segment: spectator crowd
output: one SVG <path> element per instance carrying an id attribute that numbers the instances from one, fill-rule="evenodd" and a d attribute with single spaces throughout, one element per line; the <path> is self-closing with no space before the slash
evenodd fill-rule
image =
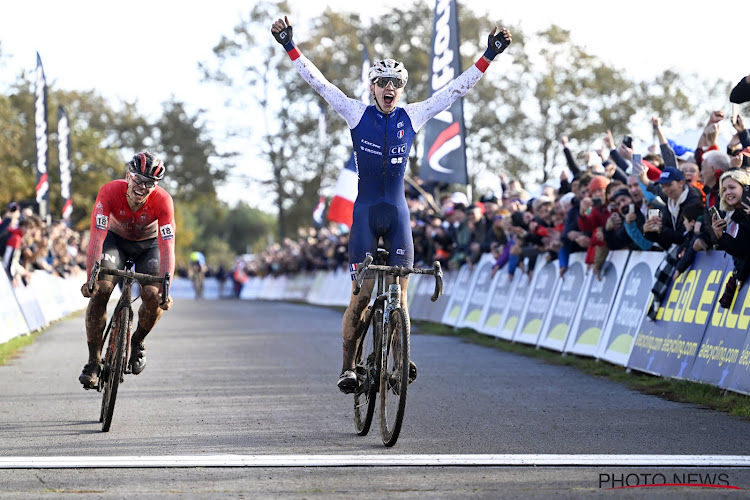
<path id="1" fill-rule="evenodd" d="M 13 286 L 27 285 L 34 270 L 42 270 L 61 277 L 66 277 L 85 270 L 86 251 L 88 244 L 88 231 L 82 234 L 70 228 L 64 220 L 56 221 L 49 224 L 39 216 L 34 214 L 30 207 L 21 208 L 17 202 L 11 202 L 7 206 L 0 222 L 0 247 L 3 251 L 2 258 L 3 267 Z"/>
<path id="2" fill-rule="evenodd" d="M 584 252 L 587 269 L 599 277 L 609 251 L 624 249 L 661 252 L 665 257 L 653 289 L 655 300 L 649 315 L 653 316 L 671 281 L 689 269 L 697 253 L 711 249 L 724 251 L 733 258 L 734 270 L 720 300 L 722 307 L 729 307 L 736 292 L 750 274 L 750 139 L 750 134 L 739 112 L 730 117 L 718 110 L 710 114 L 696 145 L 680 145 L 669 139 L 659 116 L 649 120 L 658 143 L 649 147 L 646 155 L 637 154 L 631 136 L 617 141 L 609 130 L 603 136 L 600 149 L 585 152 L 579 164 L 566 136 L 559 139 L 568 165 L 560 177 L 559 187 L 544 185 L 533 198 L 519 181 L 501 176 L 501 192 L 486 192 L 473 201 L 462 192 L 445 193 L 436 200 L 424 190 L 406 184 L 405 190 L 410 212 L 416 264 L 430 266 L 435 259 L 449 269 L 475 265 L 483 254 L 490 253 L 495 261 L 491 273 L 507 272 L 511 280 L 517 268 L 530 275 L 538 258 L 559 261 L 560 274 L 565 275 L 571 253 Z M 251 276 L 347 267 L 348 233 L 335 223 L 322 228 L 300 230 L 297 240 L 289 238 L 241 264 Z M 730 100 L 737 104 L 750 101 L 750 74 L 731 91 Z M 718 145 L 719 130 L 726 120 L 734 135 L 724 150 Z"/>
<path id="3" fill-rule="evenodd" d="M 658 116 L 649 121 L 658 143 L 649 147 L 646 155 L 637 154 L 631 136 L 618 141 L 607 131 L 598 150 L 586 151 L 579 164 L 566 136 L 559 139 L 568 165 L 560 176 L 559 188 L 545 184 L 533 198 L 519 180 L 500 176 L 500 192 L 484 192 L 474 201 L 461 191 L 449 192 L 435 198 L 417 185 L 406 184 L 405 191 L 411 217 L 416 266 L 429 266 L 437 259 L 448 270 L 476 264 L 484 253 L 493 255 L 492 273 L 507 272 L 511 280 L 518 268 L 530 275 L 537 259 L 558 260 L 561 276 L 566 273 L 571 253 L 584 252 L 587 269 L 600 277 L 608 252 L 623 249 L 661 252 L 665 256 L 652 291 L 655 297 L 650 316 L 654 315 L 672 280 L 689 269 L 697 253 L 711 249 L 724 251 L 733 258 L 734 270 L 719 302 L 726 308 L 750 274 L 750 134 L 740 113 L 727 118 L 721 110 L 710 113 L 696 145 L 680 145 L 669 139 Z M 48 225 L 28 209 L 10 202 L 0 225 L 0 243 L 5 271 L 16 286 L 27 282 L 31 272 L 39 268 L 64 277 L 85 267 L 87 232 L 79 234 L 60 221 Z M 325 227 L 300 229 L 296 238 L 288 238 L 249 258 L 237 257 L 233 270 L 217 270 L 222 285 L 225 277 L 233 280 L 236 297 L 248 277 L 287 274 L 318 270 L 346 269 L 348 262 L 348 230 L 331 222 Z M 750 74 L 734 87 L 729 98 L 734 103 L 750 102 Z M 728 120 L 734 135 L 724 150 L 718 145 L 719 129 Z"/>

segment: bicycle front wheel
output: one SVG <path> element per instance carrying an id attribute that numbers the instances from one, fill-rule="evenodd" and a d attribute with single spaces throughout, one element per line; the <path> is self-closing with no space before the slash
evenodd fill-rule
<path id="1" fill-rule="evenodd" d="M 354 394 L 354 420 L 357 434 L 362 436 L 368 433 L 372 422 L 379 382 L 379 368 L 380 340 L 382 336 L 383 314 L 382 309 L 378 308 L 373 314 L 371 320 L 371 326 L 363 333 L 358 345 L 355 361 L 355 369 L 358 381 L 358 387 Z"/>
<path id="2" fill-rule="evenodd" d="M 117 320 L 117 323 L 110 333 L 110 342 L 105 359 L 103 374 L 104 372 L 106 379 L 104 387 L 100 420 L 102 423 L 102 432 L 108 432 L 110 428 L 113 416 L 116 398 L 119 386 L 125 371 L 126 363 L 127 344 L 129 324 L 129 310 L 125 308 L 120 310 Z"/>
<path id="3" fill-rule="evenodd" d="M 380 420 L 381 436 L 384 444 L 389 447 L 394 445 L 398 438 L 404 417 L 407 397 L 410 352 L 409 319 L 407 313 L 401 308 L 392 310 L 388 329 L 390 333 L 386 333 L 386 342 L 382 349 L 382 355 L 380 381 Z"/>

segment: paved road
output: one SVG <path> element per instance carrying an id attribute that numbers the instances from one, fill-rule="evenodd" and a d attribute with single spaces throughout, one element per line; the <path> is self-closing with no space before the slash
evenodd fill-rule
<path id="1" fill-rule="evenodd" d="M 79 498 L 172 496 L 182 498 L 292 497 L 297 498 L 402 497 L 546 498 L 551 494 L 572 498 L 607 487 L 658 482 L 716 483 L 750 489 L 750 470 L 747 466 L 749 423 L 717 412 L 634 393 L 615 383 L 589 377 L 567 367 L 549 366 L 539 361 L 465 343 L 461 339 L 413 334 L 412 354 L 419 367 L 419 379 L 410 387 L 406 420 L 397 446 L 388 450 L 381 444 L 376 423 L 368 437 L 353 434 L 351 398 L 338 393 L 334 385 L 340 368 L 340 311 L 297 304 L 224 300 L 197 302 L 179 300 L 147 341 L 148 368 L 139 376 L 127 376 L 119 396 L 111 432 L 102 434 L 98 420 L 100 393 L 82 390 L 76 378 L 87 357 L 82 315 L 54 324 L 0 372 L 0 466 L 15 458 L 74 457 L 69 468 L 0 469 L 0 495 L 4 498 L 37 498 L 41 493 Z M 648 488 L 648 494 L 668 498 L 738 492 L 693 486 Z M 125 468 L 76 468 L 76 461 L 89 457 L 116 458 Z M 453 465 L 472 458 L 511 457 L 497 465 Z M 244 467 L 217 467 L 208 462 L 225 456 L 247 460 Z M 336 466 L 299 466 L 320 454 L 338 461 Z M 175 461 L 165 467 L 148 467 L 148 460 L 162 456 Z M 623 455 L 650 455 L 637 465 L 625 465 Z M 595 461 L 579 467 L 564 460 L 593 455 Z M 451 461 L 443 468 L 423 464 L 429 456 Z M 187 456 L 206 461 L 199 467 L 177 463 Z M 260 456 L 280 461 L 278 468 L 252 461 Z M 383 466 L 376 461 L 390 456 L 399 466 Z M 637 496 L 647 491 L 640 487 L 619 494 Z M 377 465 L 359 466 L 353 456 Z M 714 463 L 696 456 L 719 455 Z M 673 456 L 689 456 L 687 463 Z"/>

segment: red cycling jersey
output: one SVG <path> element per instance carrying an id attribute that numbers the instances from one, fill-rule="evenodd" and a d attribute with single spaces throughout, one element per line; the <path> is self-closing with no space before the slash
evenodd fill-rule
<path id="1" fill-rule="evenodd" d="M 100 260 L 104 241 L 108 230 L 125 239 L 132 241 L 140 241 L 157 237 L 160 256 L 160 276 L 167 272 L 174 273 L 175 259 L 175 236 L 174 207 L 172 197 L 162 188 L 157 186 L 147 199 L 143 206 L 134 213 L 128 204 L 126 196 L 127 188 L 127 180 L 115 180 L 106 184 L 99 190 L 91 220 L 90 239 L 87 256 L 87 275 L 90 276 L 91 270 L 95 262 Z"/>

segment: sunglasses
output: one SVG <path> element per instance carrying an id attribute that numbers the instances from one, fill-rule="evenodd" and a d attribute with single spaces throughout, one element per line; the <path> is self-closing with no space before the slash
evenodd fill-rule
<path id="1" fill-rule="evenodd" d="M 381 88 L 386 88 L 391 83 L 394 89 L 398 89 L 404 87 L 404 83 L 401 79 L 394 77 L 380 77 L 375 80 L 375 83 Z"/>
<path id="2" fill-rule="evenodd" d="M 133 182 L 138 185 L 143 186 L 148 189 L 155 187 L 156 181 L 146 178 L 138 174 L 131 173 L 130 177 Z"/>

